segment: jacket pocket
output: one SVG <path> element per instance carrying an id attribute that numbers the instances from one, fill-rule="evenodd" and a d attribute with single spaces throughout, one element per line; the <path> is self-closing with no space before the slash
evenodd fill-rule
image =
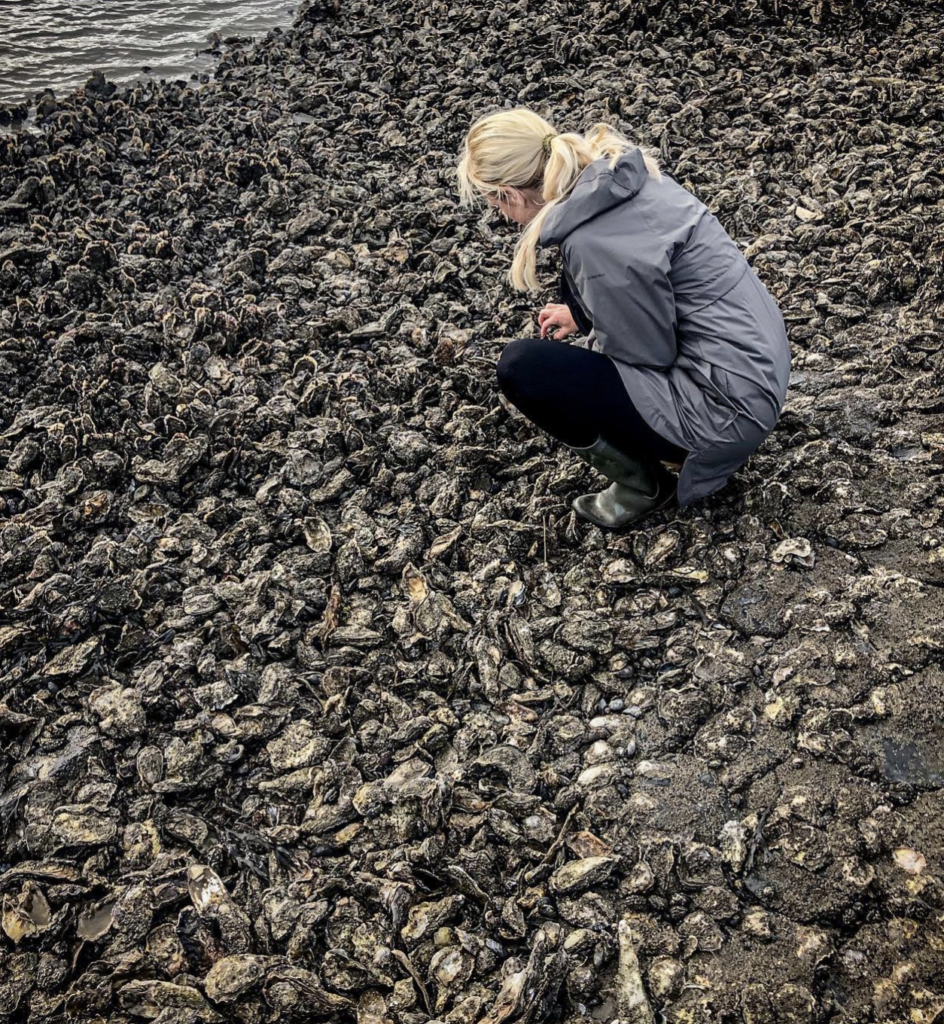
<path id="1" fill-rule="evenodd" d="M 697 407 L 691 411 L 697 434 L 693 439 L 694 444 L 693 451 L 701 451 L 723 440 L 725 432 L 738 415 L 740 411 L 733 403 L 726 392 L 726 383 L 723 370 L 713 366 L 709 367 L 707 374 L 695 366 L 688 366 L 685 370 L 697 390 Z"/>

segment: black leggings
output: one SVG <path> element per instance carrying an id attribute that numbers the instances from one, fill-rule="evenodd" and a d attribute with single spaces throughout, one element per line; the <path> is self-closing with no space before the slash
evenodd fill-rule
<path id="1" fill-rule="evenodd" d="M 664 438 L 651 428 L 634 406 L 613 362 L 604 354 L 550 339 L 526 338 L 511 341 L 504 348 L 497 367 L 499 385 L 506 398 L 534 423 L 560 441 L 572 447 L 589 447 L 601 436 L 625 453 L 675 463 L 683 461 L 688 452 Z"/>

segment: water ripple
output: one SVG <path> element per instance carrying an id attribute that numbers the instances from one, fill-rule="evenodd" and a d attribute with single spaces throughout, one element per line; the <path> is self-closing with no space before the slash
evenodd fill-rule
<path id="1" fill-rule="evenodd" d="M 0 105 L 29 101 L 42 88 L 51 87 L 60 95 L 82 85 L 93 69 L 99 69 L 111 80 L 123 84 L 141 76 L 145 66 L 153 78 L 187 78 L 213 67 L 214 57 L 197 52 L 207 47 L 209 33 L 217 32 L 222 36 L 260 36 L 274 26 L 289 27 L 296 4 L 293 0 L 195 0 L 174 4 L 163 0 L 0 0 Z"/>

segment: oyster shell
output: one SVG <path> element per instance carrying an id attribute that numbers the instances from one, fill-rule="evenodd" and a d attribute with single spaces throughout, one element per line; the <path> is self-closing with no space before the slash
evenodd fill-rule
<path id="1" fill-rule="evenodd" d="M 933 1019 L 940 1011 L 940 818 L 944 549 L 940 122 L 944 28 L 935 5 L 856 0 L 598 5 L 570 33 L 553 30 L 567 11 L 488 3 L 439 18 L 392 3 L 344 12 L 335 0 L 306 0 L 282 30 L 255 41 L 218 41 L 216 73 L 203 83 L 147 79 L 118 87 L 99 72 L 81 90 L 36 93 L 27 105 L 35 123 L 8 128 L 24 89 L 0 105 L 0 893 L 3 912 L 0 1008 L 11 1020 L 330 1021 L 370 1024 L 537 1024 L 617 1019 L 789 1021 Z M 533 309 L 503 283 L 517 229 L 457 201 L 454 170 L 472 118 L 495 100 L 495 85 L 566 135 L 582 126 L 574 104 L 658 153 L 663 170 L 704 201 L 780 308 L 792 350 L 791 381 L 778 425 L 720 492 L 627 531 L 603 535 L 569 510 L 586 467 L 503 397 L 494 374 L 504 343 L 536 332 Z M 539 246 L 534 269 L 544 298 L 553 300 L 562 253 Z"/>

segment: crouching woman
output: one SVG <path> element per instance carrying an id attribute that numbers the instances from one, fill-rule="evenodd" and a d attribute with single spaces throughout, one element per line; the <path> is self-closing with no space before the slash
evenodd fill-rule
<path id="1" fill-rule="evenodd" d="M 556 132 L 545 119 L 520 107 L 481 117 L 468 130 L 457 172 L 461 200 L 468 205 L 478 194 L 524 228 L 516 246 L 509 276 L 517 291 L 537 291 L 536 247 L 558 246 L 562 267 L 558 303 L 547 304 L 539 315 L 540 337 L 511 340 L 504 348 L 497 369 L 501 392 L 532 422 L 572 449 L 612 483 L 604 491 L 575 498 L 572 506 L 581 517 L 602 527 L 621 528 L 676 500 L 685 506 L 720 489 L 768 435 L 778 420 L 788 385 L 790 354 L 782 313 L 737 246 L 704 204 L 660 169 L 655 155 L 602 122 L 585 134 Z M 586 334 L 586 347 L 558 343 L 578 330 Z M 681 466 L 677 480 L 664 463 Z"/>

